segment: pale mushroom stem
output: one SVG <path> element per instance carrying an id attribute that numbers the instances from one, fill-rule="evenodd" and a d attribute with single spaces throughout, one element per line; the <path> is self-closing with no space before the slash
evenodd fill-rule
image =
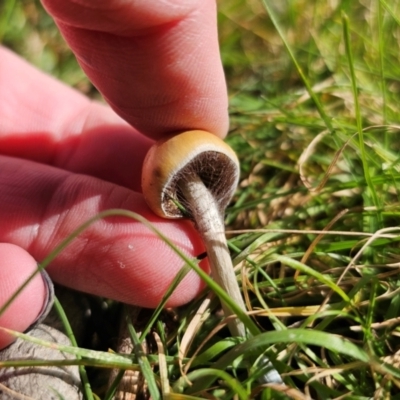
<path id="1" fill-rule="evenodd" d="M 182 193 L 185 200 L 185 206 L 189 208 L 197 229 L 201 236 L 205 245 L 210 265 L 213 278 L 242 309 L 246 312 L 246 309 L 236 277 L 227 245 L 223 217 L 223 213 L 214 197 L 206 187 L 198 175 L 194 174 L 187 179 L 182 179 L 178 185 Z M 263 383 L 283 383 L 282 379 L 267 357 L 263 355 L 262 360 L 262 365 L 270 368 L 259 380 Z M 245 326 L 239 319 L 235 318 L 227 324 L 233 337 L 234 336 L 246 337 L 246 333 Z M 222 300 L 222 306 L 226 317 L 234 314 L 232 311 Z"/>
<path id="2" fill-rule="evenodd" d="M 227 245 L 222 211 L 216 201 L 214 197 L 206 187 L 198 175 L 194 174 L 188 179 L 182 179 L 179 183 L 179 187 L 185 199 L 185 204 L 190 210 L 193 219 L 205 245 L 213 279 L 223 288 L 236 304 L 246 311 L 246 309 L 236 277 Z M 245 327 L 241 321 L 236 318 L 229 322 L 228 326 L 232 335 L 244 337 L 246 333 Z M 222 301 L 222 306 L 226 317 L 233 314 L 230 308 Z"/>

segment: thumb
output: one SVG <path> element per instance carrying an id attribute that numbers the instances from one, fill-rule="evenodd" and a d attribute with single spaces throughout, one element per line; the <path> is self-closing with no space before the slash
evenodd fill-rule
<path id="1" fill-rule="evenodd" d="M 41 315 L 47 302 L 48 292 L 47 285 L 39 272 L 28 285 L 23 290 L 4 312 L 0 314 L 0 327 L 2 327 L 22 332 L 26 331 Z M 30 254 L 16 245 L 4 243 L 0 243 L 0 308 L 2 308 L 11 297 L 24 283 L 37 268 L 37 263 Z M 6 347 L 16 339 L 10 335 L 0 330 L 0 349 Z"/>

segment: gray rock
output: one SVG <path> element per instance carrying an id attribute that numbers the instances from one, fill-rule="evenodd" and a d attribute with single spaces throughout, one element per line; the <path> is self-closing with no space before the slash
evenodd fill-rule
<path id="1" fill-rule="evenodd" d="M 57 367 L 50 366 L 48 367 L 40 367 L 0 368 L 0 399 L 5 400 L 27 399 L 44 400 L 79 400 L 84 399 L 80 390 L 80 380 L 79 371 L 77 366 L 73 366 Z M 18 338 L 13 344 L 0 352 L 0 361 L 21 360 L 59 360 L 74 359 L 73 355 L 60 352 L 59 350 L 47 348 Z M 32 329 L 28 334 L 47 341 L 65 345 L 70 345 L 69 339 L 61 332 L 44 324 L 40 324 Z"/>

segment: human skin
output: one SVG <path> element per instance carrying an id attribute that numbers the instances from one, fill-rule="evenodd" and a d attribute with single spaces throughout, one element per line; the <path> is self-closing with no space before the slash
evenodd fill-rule
<path id="1" fill-rule="evenodd" d="M 90 0 L 69 1 L 45 0 L 43 4 L 53 17 L 85 72 L 100 91 L 111 107 L 91 101 L 79 93 L 35 69 L 10 51 L 0 46 L 0 304 L 4 303 L 36 267 L 36 261 L 42 260 L 68 235 L 90 217 L 110 208 L 124 208 L 135 212 L 148 219 L 188 255 L 195 256 L 203 252 L 204 248 L 191 222 L 164 220 L 154 215 L 144 202 L 140 187 L 141 167 L 145 155 L 153 141 L 173 132 L 194 129 L 208 130 L 223 138 L 228 130 L 227 99 L 224 77 L 218 49 L 215 2 L 210 0 L 189 1 L 138 1 L 100 0 L 93 6 Z M 161 240 L 138 222 L 119 217 L 97 222 L 73 241 L 47 268 L 54 281 L 78 290 L 145 307 L 155 307 L 184 262 Z M 38 275 L 0 319 L 0 325 L 23 332 L 35 320 L 42 307 L 46 294 L 42 279 Z M 186 303 L 199 293 L 203 285 L 196 273 L 190 273 L 174 292 L 167 305 L 174 306 Z M 0 348 L 10 344 L 10 336 L 0 333 Z M 206 260 L 200 264 L 207 270 Z M 4 279 L 13 275 L 19 279 Z"/>

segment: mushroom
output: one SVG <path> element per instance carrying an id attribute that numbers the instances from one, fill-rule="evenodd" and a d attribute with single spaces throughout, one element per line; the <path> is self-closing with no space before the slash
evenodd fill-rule
<path id="1" fill-rule="evenodd" d="M 143 166 L 142 177 L 142 188 L 145 199 L 154 213 L 165 218 L 177 218 L 188 217 L 192 219 L 205 245 L 214 280 L 218 283 L 244 312 L 246 309 L 233 267 L 226 241 L 224 225 L 224 212 L 236 189 L 239 179 L 239 162 L 235 153 L 225 142 L 208 132 L 198 130 L 194 130 L 168 137 L 155 143 L 146 156 Z M 268 367 L 268 371 L 258 379 L 262 383 L 283 383 L 282 379 L 266 356 L 262 356 L 261 365 Z M 238 318 L 234 318 L 227 324 L 233 336 L 246 336 L 246 330 L 244 325 Z M 222 306 L 226 317 L 233 314 L 232 310 L 222 301 Z"/>
<path id="2" fill-rule="evenodd" d="M 144 162 L 142 176 L 142 190 L 147 203 L 154 213 L 165 218 L 179 218 L 188 217 L 193 220 L 206 248 L 213 278 L 242 309 L 246 310 L 244 302 L 236 278 L 226 241 L 223 218 L 225 209 L 235 192 L 239 178 L 239 164 L 236 154 L 225 142 L 208 132 L 195 130 L 168 137 L 158 142 L 149 150 Z M 233 336 L 246 336 L 246 331 L 244 325 L 239 319 L 235 318 L 227 324 Z M 229 307 L 222 302 L 222 306 L 226 317 L 233 314 Z"/>

